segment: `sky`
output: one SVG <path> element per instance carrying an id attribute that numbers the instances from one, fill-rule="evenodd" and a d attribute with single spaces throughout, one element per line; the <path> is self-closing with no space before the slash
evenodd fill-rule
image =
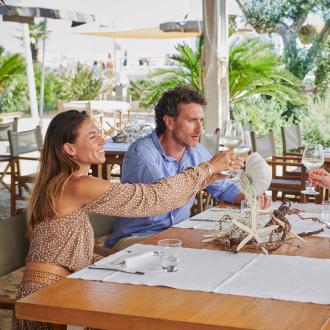
<path id="1" fill-rule="evenodd" d="M 123 57 L 126 50 L 128 57 L 163 57 L 167 54 L 174 54 L 174 45 L 184 41 L 191 46 L 195 45 L 195 39 L 171 39 L 151 40 L 143 39 L 135 40 L 85 36 L 78 33 L 83 31 L 116 30 L 125 30 L 158 26 L 161 22 L 172 21 L 182 21 L 187 14 L 187 19 L 202 19 L 202 0 L 168 0 L 164 1 L 148 0 L 69 0 L 7 0 L 5 3 L 20 6 L 46 7 L 86 13 L 95 15 L 97 21 L 77 28 L 70 28 L 70 22 L 62 20 L 48 20 L 48 35 L 45 61 L 47 66 L 56 66 L 78 60 L 89 64 L 94 60 L 101 60 L 105 61 L 109 52 L 114 56 L 114 48 L 118 49 L 116 53 L 117 58 Z M 18 39 L 22 34 L 21 24 L 9 22 L 3 22 L 0 17 L 0 44 L 9 52 L 23 52 L 22 42 Z"/>

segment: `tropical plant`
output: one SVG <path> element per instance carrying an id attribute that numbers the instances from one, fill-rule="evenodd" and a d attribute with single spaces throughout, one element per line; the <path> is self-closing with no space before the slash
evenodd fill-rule
<path id="1" fill-rule="evenodd" d="M 151 85 L 142 96 L 140 100 L 140 106 L 145 107 L 145 108 L 155 103 L 164 91 L 175 87 L 179 85 L 184 85 L 189 86 L 197 90 L 202 91 L 203 87 L 202 82 L 202 75 L 201 58 L 203 41 L 203 37 L 201 37 L 198 42 L 196 50 L 194 50 L 185 43 L 179 44 L 175 47 L 177 54 L 170 56 L 170 59 L 178 66 L 171 69 L 161 70 L 156 72 L 151 75 Z"/>
<path id="2" fill-rule="evenodd" d="M 136 101 L 140 100 L 143 94 L 152 84 L 153 83 L 149 80 L 131 80 L 128 87 L 128 92 L 132 97 L 132 101 Z"/>
<path id="3" fill-rule="evenodd" d="M 5 55 L 4 52 L 4 48 L 0 46 L 0 95 L 2 94 L 7 84 L 14 78 L 25 71 L 25 64 L 24 60 L 20 54 L 9 55 Z"/>
<path id="4" fill-rule="evenodd" d="M 291 72 L 284 68 L 281 60 L 276 54 L 272 43 L 264 41 L 259 38 L 248 38 L 237 42 L 231 45 L 229 53 L 229 79 L 230 101 L 233 104 L 240 102 L 244 99 L 256 94 L 269 96 L 282 103 L 289 101 L 295 104 L 301 104 L 303 100 L 300 88 L 301 83 L 299 79 L 294 76 Z"/>
<path id="5" fill-rule="evenodd" d="M 69 97 L 73 100 L 92 100 L 96 98 L 100 95 L 102 88 L 102 80 L 93 77 L 93 71 L 89 68 L 78 63 L 76 69 L 76 74 L 72 77 L 68 77 L 69 83 L 69 91 L 68 89 Z"/>
<path id="6" fill-rule="evenodd" d="M 32 55 L 32 58 L 34 63 L 38 62 L 39 56 L 39 44 L 41 39 L 43 38 L 45 26 L 45 21 L 42 21 L 38 23 L 33 23 L 29 24 L 30 44 L 31 51 Z M 47 36 L 48 32 L 47 34 L 46 32 L 46 38 Z"/>

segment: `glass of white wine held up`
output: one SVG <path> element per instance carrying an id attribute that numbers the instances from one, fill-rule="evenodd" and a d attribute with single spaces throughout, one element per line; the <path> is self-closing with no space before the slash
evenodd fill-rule
<path id="1" fill-rule="evenodd" d="M 321 168 L 323 166 L 324 162 L 324 155 L 323 146 L 318 144 L 307 144 L 305 147 L 302 157 L 302 162 L 308 171 L 310 171 Z M 309 195 L 318 195 L 319 193 L 315 191 L 315 189 L 311 186 L 309 182 L 307 181 L 306 183 L 307 189 L 302 191 L 302 193 Z"/>
<path id="2" fill-rule="evenodd" d="M 235 151 L 239 150 L 239 147 L 242 143 L 244 139 L 244 134 L 242 124 L 238 122 L 231 120 L 227 120 L 225 123 L 223 131 L 221 136 L 221 140 L 224 146 L 229 149 Z M 238 179 L 240 175 L 241 171 L 239 170 L 231 169 L 226 170 L 228 171 L 223 171 L 222 174 L 231 176 L 234 179 Z M 239 151 L 235 153 L 238 155 Z"/>

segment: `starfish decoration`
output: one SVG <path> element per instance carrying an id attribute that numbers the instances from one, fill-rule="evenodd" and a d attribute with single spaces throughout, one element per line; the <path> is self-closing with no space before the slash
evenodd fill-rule
<path id="1" fill-rule="evenodd" d="M 262 238 L 258 235 L 262 234 L 266 234 L 268 233 L 270 234 L 271 232 L 279 227 L 278 225 L 272 225 L 267 227 L 261 228 L 257 228 L 256 222 L 252 220 L 252 224 L 250 228 L 249 226 L 243 224 L 236 220 L 232 220 L 233 225 L 234 224 L 243 231 L 249 234 L 240 242 L 240 243 L 237 247 L 236 252 L 240 251 L 248 242 L 254 238 L 257 242 L 257 243 L 261 244 L 262 242 Z M 265 248 L 261 246 L 261 251 L 262 249 L 263 253 L 268 254 L 268 252 Z"/>

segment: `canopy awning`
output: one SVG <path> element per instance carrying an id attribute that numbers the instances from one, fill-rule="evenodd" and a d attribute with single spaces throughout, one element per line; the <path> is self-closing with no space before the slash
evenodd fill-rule
<path id="1" fill-rule="evenodd" d="M 120 31 L 101 31 L 81 32 L 80 34 L 93 36 L 108 37 L 118 38 L 131 39 L 153 39 L 184 38 L 194 38 L 199 36 L 201 32 L 184 32 L 180 31 L 176 32 L 165 32 L 160 30 L 159 27 L 149 27 L 151 28 L 136 29 L 132 30 Z"/>

